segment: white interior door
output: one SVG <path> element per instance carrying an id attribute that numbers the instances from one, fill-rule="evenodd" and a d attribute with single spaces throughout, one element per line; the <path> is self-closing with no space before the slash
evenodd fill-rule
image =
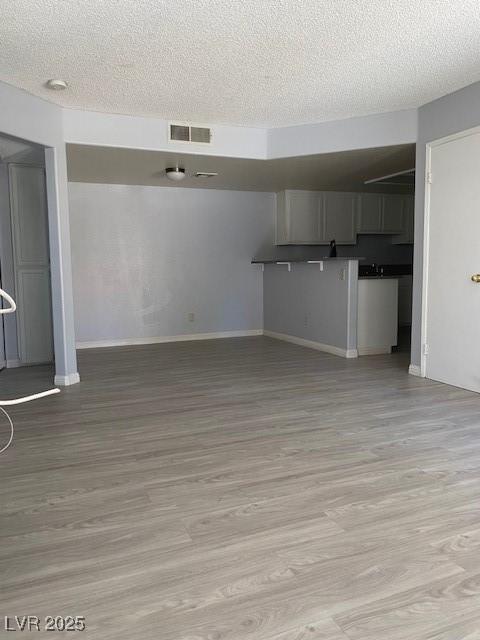
<path id="1" fill-rule="evenodd" d="M 427 352 L 424 357 L 425 374 L 429 378 L 480 393 L 480 342 L 477 337 L 480 320 L 480 282 L 475 282 L 470 278 L 480 273 L 480 132 L 474 132 L 433 144 L 430 148 L 430 167 L 431 181 L 427 211 L 427 222 L 425 314 L 426 318 L 424 336 Z"/>
<path id="2" fill-rule="evenodd" d="M 15 286 L 17 309 L 16 313 L 19 357 L 21 365 L 51 362 L 53 358 L 53 349 L 51 303 L 48 228 L 45 177 L 43 169 L 39 167 L 11 164 L 9 170 Z"/>

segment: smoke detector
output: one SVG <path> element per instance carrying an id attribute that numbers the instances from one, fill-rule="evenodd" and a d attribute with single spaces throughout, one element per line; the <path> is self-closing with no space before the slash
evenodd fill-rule
<path id="1" fill-rule="evenodd" d="M 185 169 L 180 167 L 169 167 L 165 169 L 166 174 L 167 178 L 168 178 L 173 181 L 177 182 L 183 180 L 185 177 Z"/>
<path id="2" fill-rule="evenodd" d="M 61 79 L 49 79 L 46 83 L 46 87 L 49 89 L 57 91 L 61 90 L 65 90 L 68 86 L 67 82 Z"/>

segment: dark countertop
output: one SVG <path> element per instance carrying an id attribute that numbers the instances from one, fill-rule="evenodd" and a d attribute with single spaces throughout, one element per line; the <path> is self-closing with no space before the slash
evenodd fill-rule
<path id="1" fill-rule="evenodd" d="M 367 276 L 359 276 L 358 279 L 361 280 L 377 280 L 398 279 L 402 277 L 404 277 L 400 275 L 396 276 L 385 275 L 387 276 L 379 276 L 373 275 L 375 276 L 371 276 L 365 275 Z"/>
<path id="2" fill-rule="evenodd" d="M 265 264 L 288 263 L 307 263 L 325 261 L 359 261 L 365 259 L 361 257 L 340 257 L 332 258 L 328 257 L 313 257 L 309 259 L 289 258 L 266 258 L 268 259 L 255 258 L 251 260 L 251 264 Z"/>

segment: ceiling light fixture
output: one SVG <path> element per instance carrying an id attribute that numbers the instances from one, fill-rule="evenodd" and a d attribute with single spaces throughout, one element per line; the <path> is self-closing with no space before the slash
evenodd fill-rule
<path id="1" fill-rule="evenodd" d="M 194 177 L 199 178 L 209 178 L 218 176 L 218 172 L 208 172 L 198 171 L 194 173 Z"/>
<path id="2" fill-rule="evenodd" d="M 178 167 L 169 167 L 165 170 L 167 178 L 168 178 L 173 181 L 177 182 L 182 180 L 186 177 L 185 174 L 185 169 L 177 166 Z"/>
<path id="3" fill-rule="evenodd" d="M 49 79 L 46 83 L 46 87 L 49 89 L 58 91 L 61 90 L 65 90 L 68 86 L 67 82 L 63 80 L 59 79 Z"/>

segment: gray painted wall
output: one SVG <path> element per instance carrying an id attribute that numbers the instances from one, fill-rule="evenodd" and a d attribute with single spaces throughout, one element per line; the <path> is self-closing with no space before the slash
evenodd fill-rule
<path id="1" fill-rule="evenodd" d="M 465 88 L 422 106 L 418 111 L 418 138 L 416 154 L 416 185 L 415 208 L 415 239 L 414 262 L 413 297 L 412 339 L 411 361 L 413 365 L 420 366 L 421 358 L 421 318 L 422 296 L 424 223 L 425 173 L 426 151 L 426 144 L 432 141 L 460 131 L 466 130 L 480 125 L 480 83 L 476 83 Z"/>
<path id="2" fill-rule="evenodd" d="M 76 336 L 79 343 L 162 337 L 187 334 L 263 329 L 262 274 L 260 267 L 249 263 L 252 257 L 274 241 L 274 194 L 175 188 L 69 183 L 69 198 L 73 269 Z M 190 312 L 196 314 L 194 323 L 187 320 Z"/>
<path id="3" fill-rule="evenodd" d="M 417 116 L 415 109 L 390 112 L 326 122 L 278 128 L 268 130 L 268 158 L 288 157 L 321 153 L 330 153 L 336 151 L 378 147 L 415 142 L 417 134 Z"/>
<path id="4" fill-rule="evenodd" d="M 356 349 L 358 266 L 356 261 L 333 260 L 324 262 L 324 271 L 320 272 L 318 266 L 301 263 L 292 265 L 292 271 L 288 272 L 287 267 L 283 265 L 265 265 L 264 280 L 264 326 L 265 330 L 288 335 L 344 349 Z M 345 279 L 341 280 L 340 274 L 345 268 Z"/>
<path id="5" fill-rule="evenodd" d="M 355 149 L 381 147 L 415 142 L 417 122 L 416 109 L 399 111 L 306 125 L 269 129 L 213 125 L 212 145 L 194 145 L 188 149 L 192 152 L 207 155 L 263 159 L 295 156 Z M 63 136 L 67 143 L 172 151 L 176 151 L 181 155 L 186 152 L 183 143 L 172 143 L 167 140 L 167 122 L 156 118 L 99 113 L 73 109 L 63 109 Z"/>

